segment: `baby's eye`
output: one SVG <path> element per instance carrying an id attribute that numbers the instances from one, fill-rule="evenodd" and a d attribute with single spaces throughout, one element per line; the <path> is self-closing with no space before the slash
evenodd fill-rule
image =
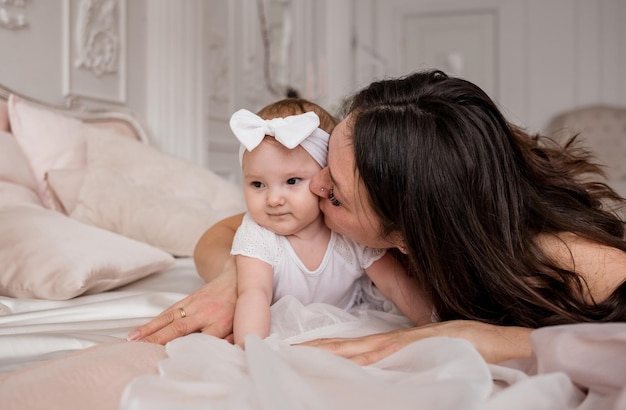
<path id="1" fill-rule="evenodd" d="M 262 182 L 258 181 L 254 181 L 250 183 L 252 184 L 251 185 L 256 188 L 263 188 L 264 186 L 264 184 Z"/>
<path id="2" fill-rule="evenodd" d="M 300 182 L 301 180 L 301 178 L 299 178 L 293 177 L 295 178 L 290 178 L 287 180 L 287 184 L 292 185 L 294 185 Z"/>
<path id="3" fill-rule="evenodd" d="M 341 202 L 338 201 L 335 197 L 333 188 L 331 188 L 329 192 L 328 198 L 329 200 L 333 206 L 341 206 Z"/>

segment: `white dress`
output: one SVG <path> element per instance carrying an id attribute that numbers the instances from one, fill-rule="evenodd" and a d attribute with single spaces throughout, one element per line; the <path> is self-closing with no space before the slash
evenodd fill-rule
<path id="1" fill-rule="evenodd" d="M 274 272 L 272 304 L 285 295 L 292 295 L 305 305 L 317 302 L 323 302 L 345 309 L 352 307 L 362 291 L 359 281 L 365 269 L 384 255 L 385 250 L 365 247 L 332 231 L 323 260 L 315 270 L 307 269 L 295 252 L 286 237 L 274 233 L 260 226 L 246 213 L 235 236 L 231 252 L 232 255 L 242 255 L 262 260 L 272 266 Z"/>

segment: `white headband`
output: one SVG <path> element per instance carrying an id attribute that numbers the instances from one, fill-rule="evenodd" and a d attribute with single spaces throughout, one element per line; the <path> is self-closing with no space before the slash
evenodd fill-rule
<path id="1" fill-rule="evenodd" d="M 320 123 L 319 117 L 313 112 L 294 115 L 283 118 L 276 118 L 269 120 L 265 120 L 248 110 L 240 109 L 231 116 L 229 124 L 232 131 L 241 144 L 239 154 L 240 164 L 246 148 L 249 152 L 258 146 L 266 135 L 272 136 L 289 150 L 301 145 L 322 168 L 326 167 L 328 147 L 329 134 L 318 127 Z"/>

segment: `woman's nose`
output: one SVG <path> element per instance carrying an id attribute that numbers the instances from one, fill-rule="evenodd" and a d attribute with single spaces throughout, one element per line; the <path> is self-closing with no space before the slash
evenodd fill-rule
<path id="1" fill-rule="evenodd" d="M 329 174 L 328 167 L 324 168 L 313 177 L 309 186 L 312 193 L 318 196 L 323 198 L 327 198 L 328 196 L 329 189 L 332 184 Z"/>

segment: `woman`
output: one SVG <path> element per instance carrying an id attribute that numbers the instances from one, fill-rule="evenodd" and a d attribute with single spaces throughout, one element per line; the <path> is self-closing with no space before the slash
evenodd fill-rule
<path id="1" fill-rule="evenodd" d="M 329 147 L 328 166 L 315 177 L 310 189 L 323 199 L 320 204 L 328 227 L 367 246 L 399 249 L 409 273 L 431 302 L 439 323 L 354 339 L 319 340 L 308 343 L 350 358 L 361 364 L 373 363 L 416 340 L 433 336 L 461 337 L 471 341 L 487 362 L 496 363 L 509 359 L 530 356 L 529 334 L 535 327 L 592 321 L 626 321 L 626 246 L 623 222 L 606 207 L 611 203 L 622 200 L 604 184 L 587 178 L 591 175 L 602 175 L 601 169 L 590 161 L 590 156 L 570 141 L 563 148 L 542 138 L 533 138 L 508 123 L 488 96 L 471 82 L 449 77 L 439 71 L 418 72 L 404 78 L 376 82 L 355 95 L 349 105 L 346 118 L 333 130 Z M 234 261 L 227 255 L 233 235 L 242 218 L 236 215 L 208 231 L 197 245 L 195 260 L 200 274 L 210 283 L 169 309 L 128 337 L 161 343 L 198 330 L 220 336 L 228 336 L 232 327 L 232 312 L 236 297 Z M 178 308 L 186 310 L 187 318 L 181 321 Z"/>

